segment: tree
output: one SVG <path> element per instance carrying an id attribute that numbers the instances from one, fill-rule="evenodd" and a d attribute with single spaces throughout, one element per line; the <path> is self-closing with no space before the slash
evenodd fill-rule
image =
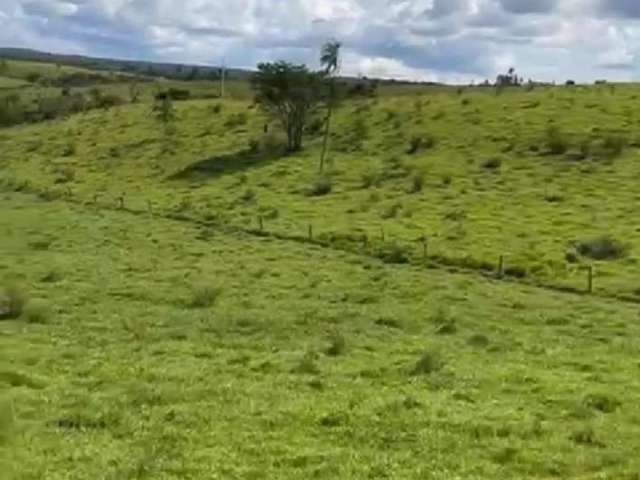
<path id="1" fill-rule="evenodd" d="M 320 99 L 320 93 L 321 75 L 315 72 L 310 72 L 305 65 L 296 65 L 282 61 L 272 63 L 259 63 L 258 72 L 252 76 L 251 81 L 252 87 L 256 93 L 256 100 L 264 109 L 279 121 L 287 135 L 287 148 L 290 152 L 302 149 L 304 126 L 310 114 L 315 108 Z"/>
<path id="2" fill-rule="evenodd" d="M 322 48 L 320 61 L 323 68 L 323 74 L 327 80 L 328 87 L 327 108 L 327 112 L 325 120 L 325 129 L 320 162 L 320 170 L 324 170 L 325 159 L 328 147 L 328 141 L 330 133 L 331 122 L 333 110 L 336 104 L 336 88 L 334 80 L 334 76 L 339 70 L 340 53 L 341 43 L 337 41 L 333 40 L 324 44 Z"/>

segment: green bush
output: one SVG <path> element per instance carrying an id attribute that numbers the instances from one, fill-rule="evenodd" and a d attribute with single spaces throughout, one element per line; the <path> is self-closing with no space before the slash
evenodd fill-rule
<path id="1" fill-rule="evenodd" d="M 230 128 L 235 128 L 246 125 L 248 121 L 248 116 L 246 112 L 238 112 L 240 113 L 233 114 L 228 117 L 224 124 L 225 127 Z"/>
<path id="2" fill-rule="evenodd" d="M 346 341 L 344 337 L 339 332 L 335 332 L 330 335 L 329 340 L 329 345 L 326 350 L 326 354 L 329 356 L 339 356 L 345 353 L 346 349 Z"/>
<path id="3" fill-rule="evenodd" d="M 570 145 L 569 141 L 566 136 L 562 133 L 559 127 L 555 125 L 550 125 L 545 132 L 545 136 L 544 140 L 545 146 L 549 154 L 554 155 L 560 155 L 566 153 L 569 149 Z"/>
<path id="4" fill-rule="evenodd" d="M 422 355 L 413 368 L 410 373 L 415 376 L 424 375 L 429 375 L 439 371 L 443 368 L 445 363 L 442 358 L 438 352 L 425 351 Z"/>
<path id="5" fill-rule="evenodd" d="M 0 319 L 15 319 L 21 316 L 28 301 L 28 297 L 26 293 L 19 285 L 13 284 L 8 284 L 0 287 Z"/>
<path id="6" fill-rule="evenodd" d="M 496 156 L 494 157 L 489 158 L 482 163 L 483 168 L 490 170 L 498 170 L 501 168 L 502 164 L 502 158 Z"/>
<path id="7" fill-rule="evenodd" d="M 576 249 L 581 256 L 590 258 L 596 260 L 616 260 L 625 257 L 628 253 L 629 247 L 625 244 L 608 236 L 600 236 L 593 238 L 584 240 L 577 242 Z"/>
<path id="8" fill-rule="evenodd" d="M 321 175 L 314 179 L 309 189 L 308 194 L 310 196 L 323 196 L 329 194 L 332 190 L 332 181 L 330 177 L 326 175 Z"/>

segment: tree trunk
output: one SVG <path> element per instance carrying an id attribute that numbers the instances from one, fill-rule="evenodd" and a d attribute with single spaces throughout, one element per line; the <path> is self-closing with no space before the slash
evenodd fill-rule
<path id="1" fill-rule="evenodd" d="M 328 106 L 324 136 L 320 162 L 320 171 L 322 172 L 324 169 L 325 159 L 328 147 L 328 141 L 330 133 L 330 126 L 332 115 L 333 105 L 333 101 L 331 100 Z"/>

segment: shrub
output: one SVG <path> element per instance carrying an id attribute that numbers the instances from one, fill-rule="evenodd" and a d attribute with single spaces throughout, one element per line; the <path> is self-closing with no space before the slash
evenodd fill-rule
<path id="1" fill-rule="evenodd" d="M 346 341 L 344 337 L 339 332 L 335 332 L 330 335 L 329 340 L 329 345 L 325 353 L 330 356 L 338 356 L 344 354 L 346 350 Z"/>
<path id="2" fill-rule="evenodd" d="M 374 252 L 374 255 L 385 263 L 392 264 L 406 264 L 410 262 L 409 254 L 406 250 L 399 245 L 395 243 L 385 243 Z"/>
<path id="3" fill-rule="evenodd" d="M 191 94 L 190 90 L 175 88 L 176 87 L 172 87 L 167 90 L 167 95 L 170 96 L 172 100 L 180 101 L 183 100 L 187 100 L 190 98 Z"/>
<path id="4" fill-rule="evenodd" d="M 603 139 L 598 144 L 598 152 L 602 157 L 609 158 L 616 158 L 620 156 L 623 152 L 626 146 L 627 142 L 625 138 L 621 135 L 612 133 L 605 135 Z"/>
<path id="5" fill-rule="evenodd" d="M 27 296 L 20 286 L 13 284 L 8 284 L 0 288 L 0 319 L 15 319 L 21 316 L 28 300 Z"/>
<path id="6" fill-rule="evenodd" d="M 488 346 L 489 345 L 489 341 L 488 337 L 482 334 L 473 334 L 472 336 L 467 339 L 467 344 L 470 346 L 480 348 L 484 348 Z"/>
<path id="7" fill-rule="evenodd" d="M 124 99 L 119 96 L 115 94 L 107 94 L 101 96 L 95 105 L 97 108 L 101 108 L 107 110 L 113 107 L 119 106 L 125 103 Z"/>
<path id="8" fill-rule="evenodd" d="M 43 300 L 35 299 L 28 302 L 25 307 L 23 313 L 23 317 L 27 323 L 38 324 L 43 324 L 48 323 L 51 315 L 51 310 L 49 304 Z"/>
<path id="9" fill-rule="evenodd" d="M 566 153 L 569 148 L 569 142 L 565 135 L 561 131 L 556 125 L 550 125 L 545 132 L 545 145 L 548 153 L 554 155 L 558 155 Z"/>
<path id="10" fill-rule="evenodd" d="M 495 156 L 497 157 L 492 157 L 486 160 L 482 163 L 483 168 L 490 170 L 497 170 L 501 168 L 502 164 L 502 159 L 503 158 Z"/>
<path id="11" fill-rule="evenodd" d="M 241 112 L 239 113 L 233 114 L 225 121 L 224 126 L 228 128 L 235 128 L 241 126 L 246 125 L 248 121 L 248 116 L 246 112 Z"/>
<path id="12" fill-rule="evenodd" d="M 313 136 L 322 133 L 324 130 L 325 123 L 324 119 L 319 117 L 314 117 L 308 124 L 305 129 L 308 134 Z"/>
<path id="13" fill-rule="evenodd" d="M 415 376 L 424 375 L 429 375 L 436 372 L 441 370 L 444 366 L 444 362 L 439 353 L 435 352 L 426 351 L 424 352 L 411 371 L 410 374 Z"/>
<path id="14" fill-rule="evenodd" d="M 192 288 L 189 304 L 190 308 L 210 308 L 217 302 L 221 294 L 221 289 L 207 285 L 197 285 Z"/>
<path id="15" fill-rule="evenodd" d="M 323 196 L 329 194 L 332 190 L 332 181 L 330 177 L 326 175 L 321 175 L 316 178 L 312 183 L 308 192 L 308 196 Z"/>
<path id="16" fill-rule="evenodd" d="M 221 113 L 222 109 L 222 105 L 220 104 L 215 104 L 210 107 L 210 109 L 211 113 L 216 114 L 217 114 Z"/>
<path id="17" fill-rule="evenodd" d="M 577 243 L 576 248 L 578 252 L 581 256 L 590 258 L 596 260 L 614 260 L 622 258 L 626 256 L 629 250 L 628 246 L 618 241 L 607 236 L 601 236 L 595 238 L 584 240 Z"/>

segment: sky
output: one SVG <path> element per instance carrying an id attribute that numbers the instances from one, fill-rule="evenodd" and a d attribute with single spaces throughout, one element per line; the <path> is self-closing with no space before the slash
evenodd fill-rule
<path id="1" fill-rule="evenodd" d="M 512 67 L 525 79 L 563 82 L 568 79 L 584 82 L 597 79 L 640 80 L 640 0 L 0 0 L 0 46 L 25 47 L 60 53 L 71 53 L 128 59 L 216 65 L 223 63 L 232 67 L 253 68 L 260 61 L 285 60 L 317 67 L 320 45 L 331 38 L 343 42 L 342 74 L 432 81 L 465 82 L 492 79 Z"/>

